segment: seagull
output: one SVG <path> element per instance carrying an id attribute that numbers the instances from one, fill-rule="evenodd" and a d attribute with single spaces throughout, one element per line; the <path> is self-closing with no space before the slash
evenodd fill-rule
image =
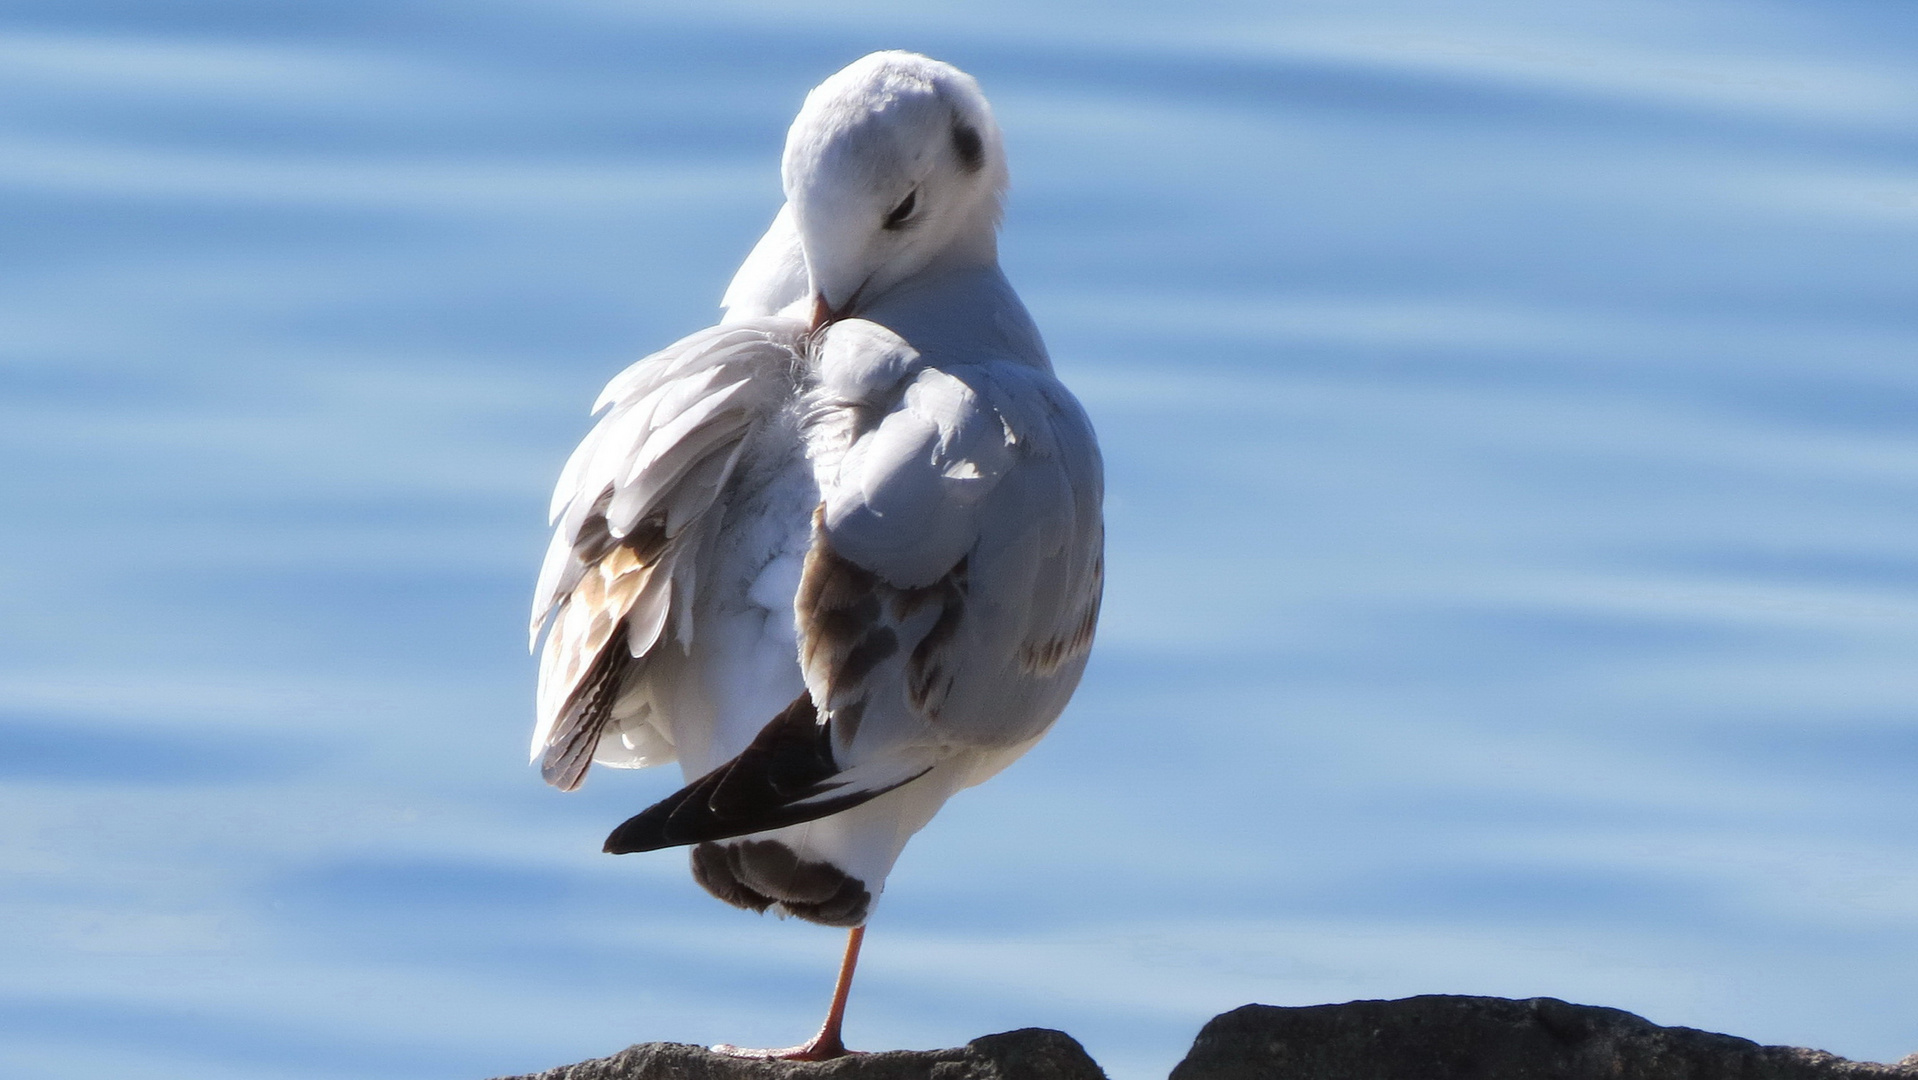
<path id="1" fill-rule="evenodd" d="M 686 786 L 613 829 L 603 850 L 619 854 L 688 846 L 695 881 L 727 904 L 850 930 L 827 1019 L 811 1042 L 778 1050 L 715 1049 L 744 1056 L 818 1061 L 846 1054 L 840 1027 L 865 925 L 904 845 L 956 791 L 983 782 L 1029 750 L 1057 719 L 1080 680 L 1093 640 L 1103 587 L 1102 464 L 1088 416 L 1055 375 L 1036 326 L 998 266 L 997 235 L 1008 176 L 1001 133 L 975 80 L 952 65 L 891 50 L 860 58 L 811 91 L 788 133 L 781 169 L 786 202 L 725 291 L 721 323 L 676 342 L 615 376 L 594 405 L 599 420 L 565 465 L 550 506 L 555 531 L 538 580 L 530 630 L 541 655 L 532 756 L 551 785 L 573 791 L 594 763 L 622 769 L 679 762 Z"/>

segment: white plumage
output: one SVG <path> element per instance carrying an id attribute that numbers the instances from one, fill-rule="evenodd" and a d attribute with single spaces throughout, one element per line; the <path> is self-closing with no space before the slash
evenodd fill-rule
<path id="1" fill-rule="evenodd" d="M 552 505 L 556 531 L 540 576 L 531 627 L 547 626 L 532 752 L 553 784 L 574 788 L 592 762 L 634 768 L 679 761 L 689 786 L 614 831 L 611 852 L 692 844 L 695 877 L 725 901 L 841 926 L 863 925 L 904 843 L 956 790 L 987 778 L 1032 746 L 1067 704 L 1089 653 L 1102 585 L 1101 464 L 1087 417 L 1054 375 L 1036 327 L 997 267 L 996 232 L 1006 174 L 1000 134 L 973 79 L 944 64 L 896 51 L 864 57 L 813 91 L 789 133 L 783 171 L 788 201 L 725 293 L 726 322 L 681 340 L 614 377 L 596 405 L 604 414 L 564 468 Z"/>

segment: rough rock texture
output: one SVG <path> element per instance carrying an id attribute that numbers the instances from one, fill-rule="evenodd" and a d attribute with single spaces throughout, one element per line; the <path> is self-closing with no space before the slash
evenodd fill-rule
<path id="1" fill-rule="evenodd" d="M 1665 1028 L 1621 1010 L 1568 1004 L 1553 998 L 1512 999 L 1435 995 L 1403 999 L 1291 1008 L 1248 1005 L 1217 1017 L 1204 1026 L 1188 1056 L 1172 1072 L 1172 1080 L 1893 1080 L 1918 1079 L 1918 1053 L 1893 1066 L 1853 1062 L 1820 1051 L 1759 1045 L 1748 1040 L 1686 1028 Z"/>
<path id="2" fill-rule="evenodd" d="M 927 1051 L 894 1051 L 854 1055 L 822 1063 L 758 1061 L 727 1057 L 697 1046 L 668 1043 L 639 1044 L 615 1055 L 508 1080 L 1105 1080 L 1104 1073 L 1073 1038 L 1055 1030 L 1031 1028 L 977 1038 L 962 1048 Z"/>

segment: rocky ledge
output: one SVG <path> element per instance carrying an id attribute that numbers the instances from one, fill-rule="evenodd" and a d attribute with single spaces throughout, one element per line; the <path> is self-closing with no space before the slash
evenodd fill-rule
<path id="1" fill-rule="evenodd" d="M 1918 1080 L 1918 1053 L 1895 1065 L 1852 1062 L 1818 1050 L 1760 1045 L 1749 1040 L 1682 1027 L 1662 1027 L 1622 1010 L 1569 1004 L 1553 998 L 1513 999 L 1433 995 L 1403 999 L 1291 1008 L 1249 1005 L 1218 1016 L 1204 1026 L 1185 1060 L 1172 1071 L 1173 1080 L 1679 1080 Z"/>
<path id="2" fill-rule="evenodd" d="M 1105 1080 L 1104 1073 L 1074 1038 L 1055 1030 L 1030 1028 L 976 1038 L 962 1048 L 926 1051 L 894 1051 L 855 1054 L 825 1062 L 783 1062 L 732 1058 L 697 1046 L 669 1043 L 638 1044 L 616 1055 L 507 1080 Z"/>
<path id="3" fill-rule="evenodd" d="M 1551 998 L 1513 999 L 1433 995 L 1403 999 L 1289 1008 L 1249 1004 L 1206 1023 L 1188 1055 L 1173 1071 L 1170 1080 L 1918 1080 L 1918 1053 L 1892 1065 L 1849 1061 L 1821 1051 L 1767 1045 L 1693 1029 L 1662 1027 L 1621 1010 L 1575 1005 Z M 817 1064 L 732 1059 L 692 1045 L 657 1043 L 637 1045 L 616 1055 L 508 1080 L 1103 1080 L 1104 1074 L 1074 1039 L 1056 1030 L 1026 1029 L 978 1038 L 959 1049 L 861 1054 Z"/>

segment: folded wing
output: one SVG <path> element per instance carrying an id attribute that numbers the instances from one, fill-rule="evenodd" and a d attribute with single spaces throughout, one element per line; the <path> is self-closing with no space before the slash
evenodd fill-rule
<path id="1" fill-rule="evenodd" d="M 1053 722 L 1075 686 L 1090 648 L 1103 585 L 1102 469 L 1089 423 L 1076 401 L 1042 364 L 1006 358 L 936 368 L 882 327 L 854 320 L 834 325 L 814 361 L 822 382 L 810 441 L 822 500 L 797 602 L 806 685 L 835 730 L 834 753 L 844 769 L 877 768 L 879 783 L 913 767 L 971 753 L 982 766 L 973 783 L 1018 755 Z"/>

